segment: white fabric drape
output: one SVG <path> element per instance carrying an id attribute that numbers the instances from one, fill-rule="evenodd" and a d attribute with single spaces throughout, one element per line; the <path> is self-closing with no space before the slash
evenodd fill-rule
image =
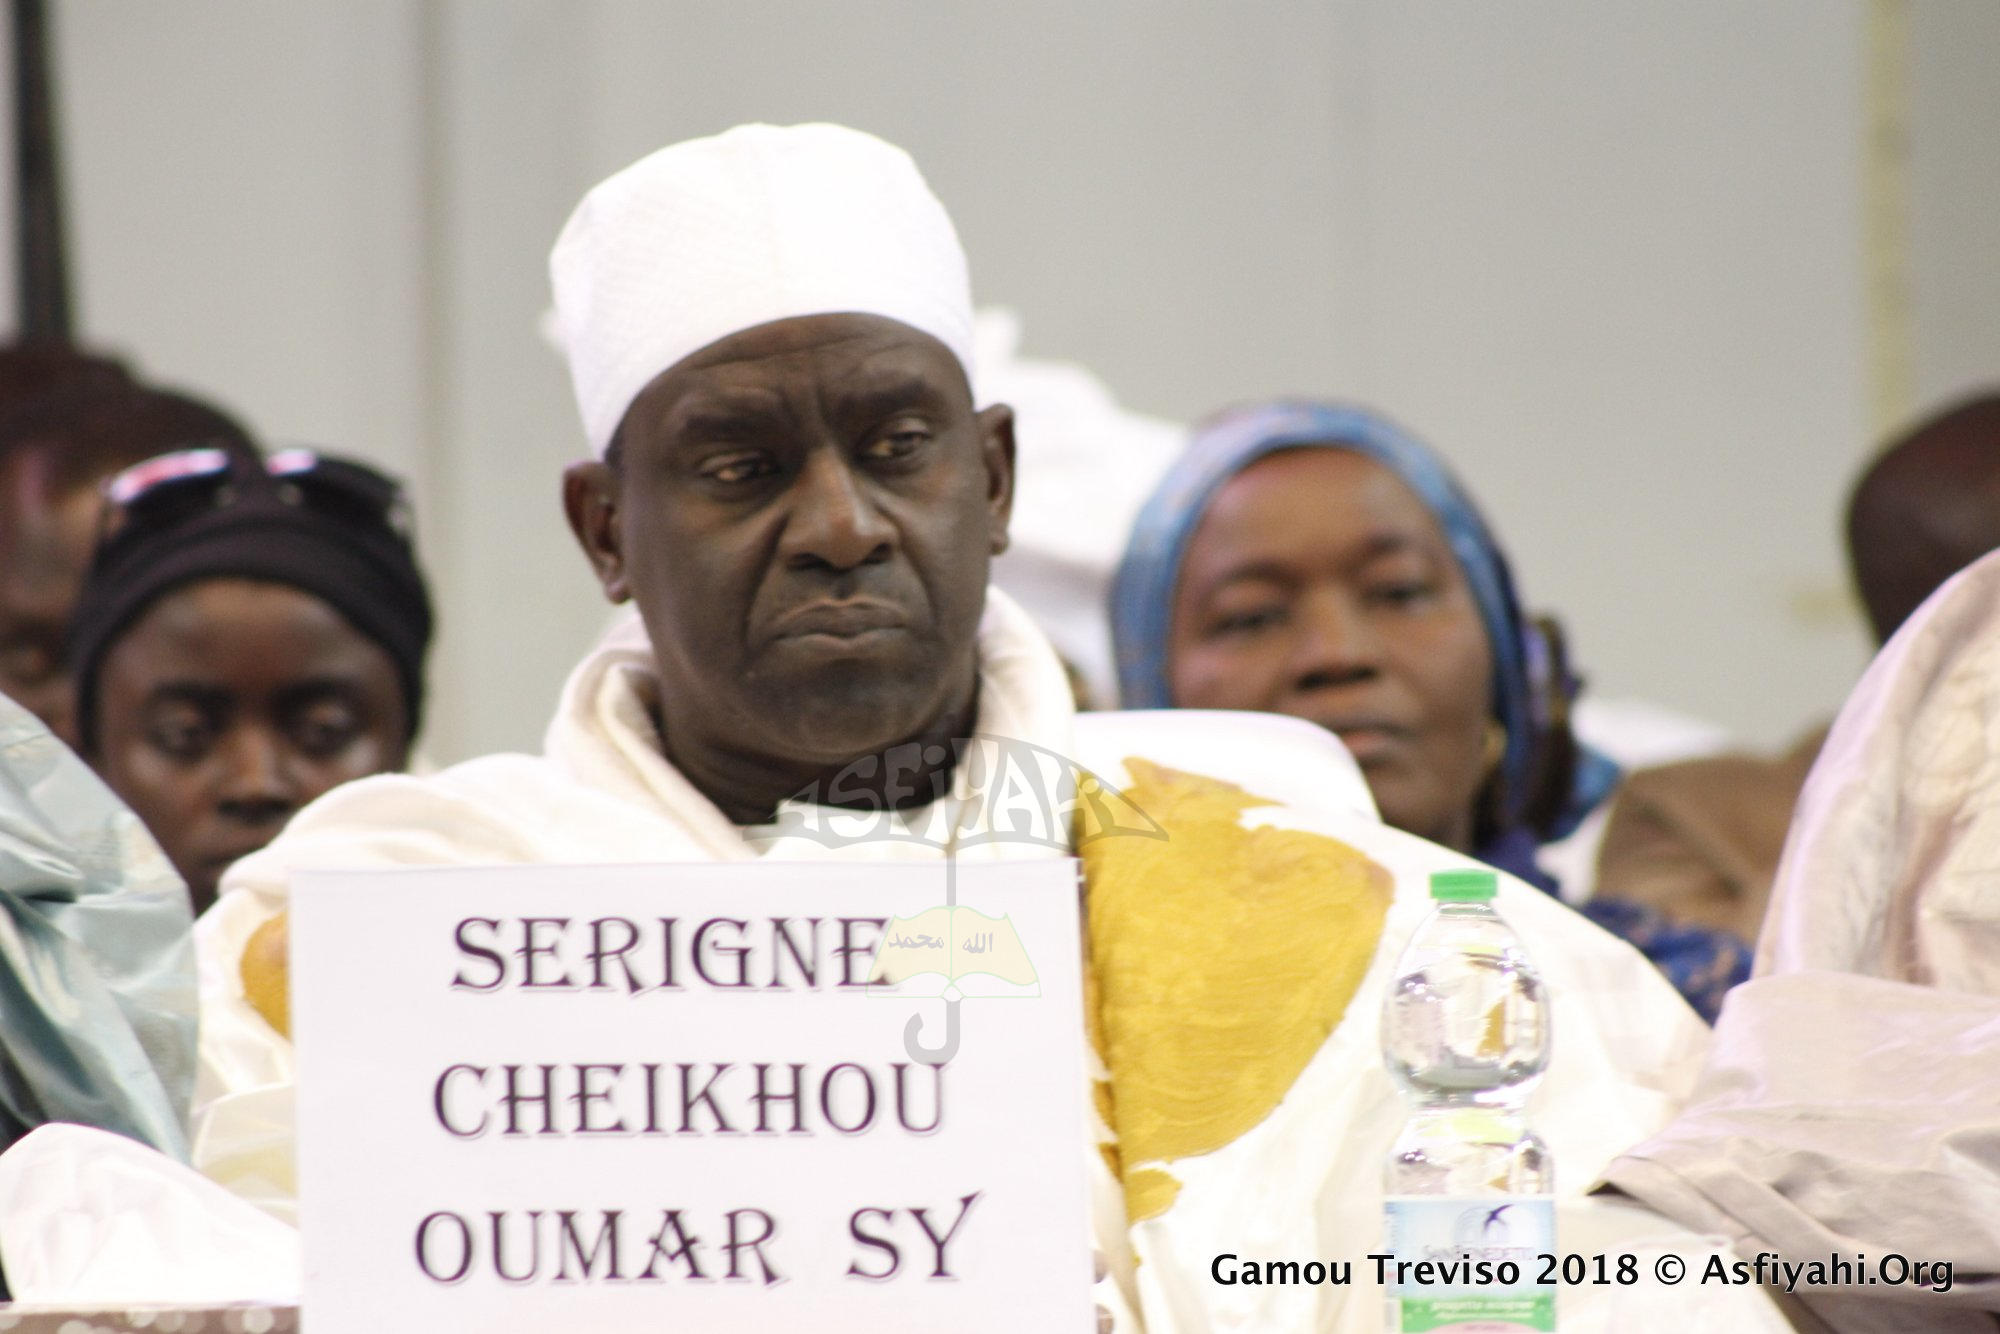
<path id="1" fill-rule="evenodd" d="M 1948 1334 L 1991 1334 L 2000 1308 L 2000 553 L 1986 557 L 1942 587 L 1882 650 L 1845 705 L 1802 792 L 1760 940 L 1756 976 L 1731 994 L 1718 1021 L 1713 1055 L 1690 1107 L 1667 1128 L 1614 1165 L 1611 1182 L 1680 1221 L 1727 1235 L 1741 1253 L 1772 1250 L 1794 1259 L 1887 1252 L 1954 1265 L 1950 1295 L 1905 1288 L 1807 1295 L 1815 1314 L 1843 1334 L 1873 1334 L 1917 1328 Z"/>

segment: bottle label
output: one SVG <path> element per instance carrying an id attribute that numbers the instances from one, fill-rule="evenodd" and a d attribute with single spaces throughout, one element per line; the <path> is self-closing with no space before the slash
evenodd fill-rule
<path id="1" fill-rule="evenodd" d="M 1474 1197 L 1392 1196 L 1386 1200 L 1387 1250 L 1394 1258 L 1385 1275 L 1388 1282 L 1389 1330 L 1410 1334 L 1425 1331 L 1465 1334 L 1544 1334 L 1555 1329 L 1556 1286 L 1535 1282 L 1543 1271 L 1542 1255 L 1555 1255 L 1554 1199 L 1548 1196 L 1496 1196 Z"/>

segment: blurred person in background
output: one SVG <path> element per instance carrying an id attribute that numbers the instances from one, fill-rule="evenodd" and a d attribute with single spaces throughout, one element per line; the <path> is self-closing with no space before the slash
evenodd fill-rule
<path id="1" fill-rule="evenodd" d="M 424 656 L 433 630 L 429 596 L 412 549 L 404 500 L 397 483 L 364 465 L 303 450 L 282 450 L 263 462 L 219 447 L 173 453 L 135 465 L 106 484 L 107 526 L 75 610 L 68 658 L 76 684 L 78 749 L 152 830 L 187 883 L 197 915 L 213 901 L 219 876 L 231 863 L 268 843 L 300 807 L 344 781 L 403 768 L 422 716 Z"/>
<path id="2" fill-rule="evenodd" d="M 21 406 L 55 388 L 80 380 L 114 384 L 131 382 L 130 372 L 121 361 L 108 355 L 56 339 L 29 339 L 0 344 L 0 418 L 9 414 Z"/>
<path id="3" fill-rule="evenodd" d="M 1619 791 L 1598 852 L 1596 879 L 1601 900 L 1640 903 L 1676 922 L 1727 930 L 1753 942 L 1759 933 L 1800 790 L 1827 734 L 1820 724 L 1778 757 L 1736 752 L 1635 771 Z M 1989 392 L 1947 408 L 1890 443 L 1859 478 L 1850 497 L 1845 528 L 1849 564 L 1878 648 L 1886 643 L 1924 600 L 1951 576 L 2000 545 L 2000 396 Z"/>
<path id="4" fill-rule="evenodd" d="M 132 382 L 116 364 L 75 354 L 34 353 L 43 377 L 14 377 L 37 387 L 9 403 L 5 355 L 0 357 L 0 691 L 25 705 L 66 741 L 75 744 L 70 678 L 62 647 L 98 529 L 100 483 L 124 467 L 169 450 L 201 444 L 254 453 L 246 431 L 224 412 L 198 399 Z"/>
<path id="5" fill-rule="evenodd" d="M 187 1123 L 195 1069 L 196 999 L 188 899 L 170 864 L 133 814 L 23 706 L 0 696 L 0 981 L 0 1150 L 46 1122 L 75 1122 L 117 1132 L 184 1161 L 188 1155 Z"/>
<path id="6" fill-rule="evenodd" d="M 1576 742 L 1568 711 L 1578 689 L 1554 622 L 1525 614 L 1503 552 L 1468 495 L 1431 450 L 1388 420 L 1358 408 L 1300 401 L 1233 409 L 1201 426 L 1141 513 L 1114 583 L 1112 614 L 1123 705 L 1136 708 L 1251 709 L 1303 717 L 1339 735 L 1360 765 L 1387 823 L 1485 861 L 1554 894 L 1561 888 L 1537 859 L 1544 846 L 1564 838 L 1613 791 L 1620 776 L 1613 762 Z M 1677 929 L 1632 905 L 1615 905 L 1600 922 L 1640 947 L 1704 1016 L 1712 1019 L 1723 991 L 1748 972 L 1748 948 L 1721 933 Z"/>

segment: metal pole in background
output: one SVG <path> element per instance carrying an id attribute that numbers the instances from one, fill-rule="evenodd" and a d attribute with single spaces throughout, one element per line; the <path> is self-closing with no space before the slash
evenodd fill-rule
<path id="1" fill-rule="evenodd" d="M 71 310 L 55 121 L 53 65 L 45 0 L 12 0 L 12 27 L 16 104 L 16 134 L 19 288 L 19 339 L 69 342 L 72 333 Z"/>

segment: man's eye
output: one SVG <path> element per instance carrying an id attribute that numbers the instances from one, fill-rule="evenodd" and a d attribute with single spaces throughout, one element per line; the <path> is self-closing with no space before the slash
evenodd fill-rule
<path id="1" fill-rule="evenodd" d="M 769 461 L 760 455 L 738 455 L 721 456 L 705 461 L 698 470 L 704 479 L 730 485 L 745 483 L 766 475 L 770 470 Z"/>
<path id="2" fill-rule="evenodd" d="M 862 452 L 865 458 L 877 461 L 895 460 L 909 457 L 927 445 L 933 438 L 929 430 L 915 426 L 902 426 L 871 439 Z"/>

